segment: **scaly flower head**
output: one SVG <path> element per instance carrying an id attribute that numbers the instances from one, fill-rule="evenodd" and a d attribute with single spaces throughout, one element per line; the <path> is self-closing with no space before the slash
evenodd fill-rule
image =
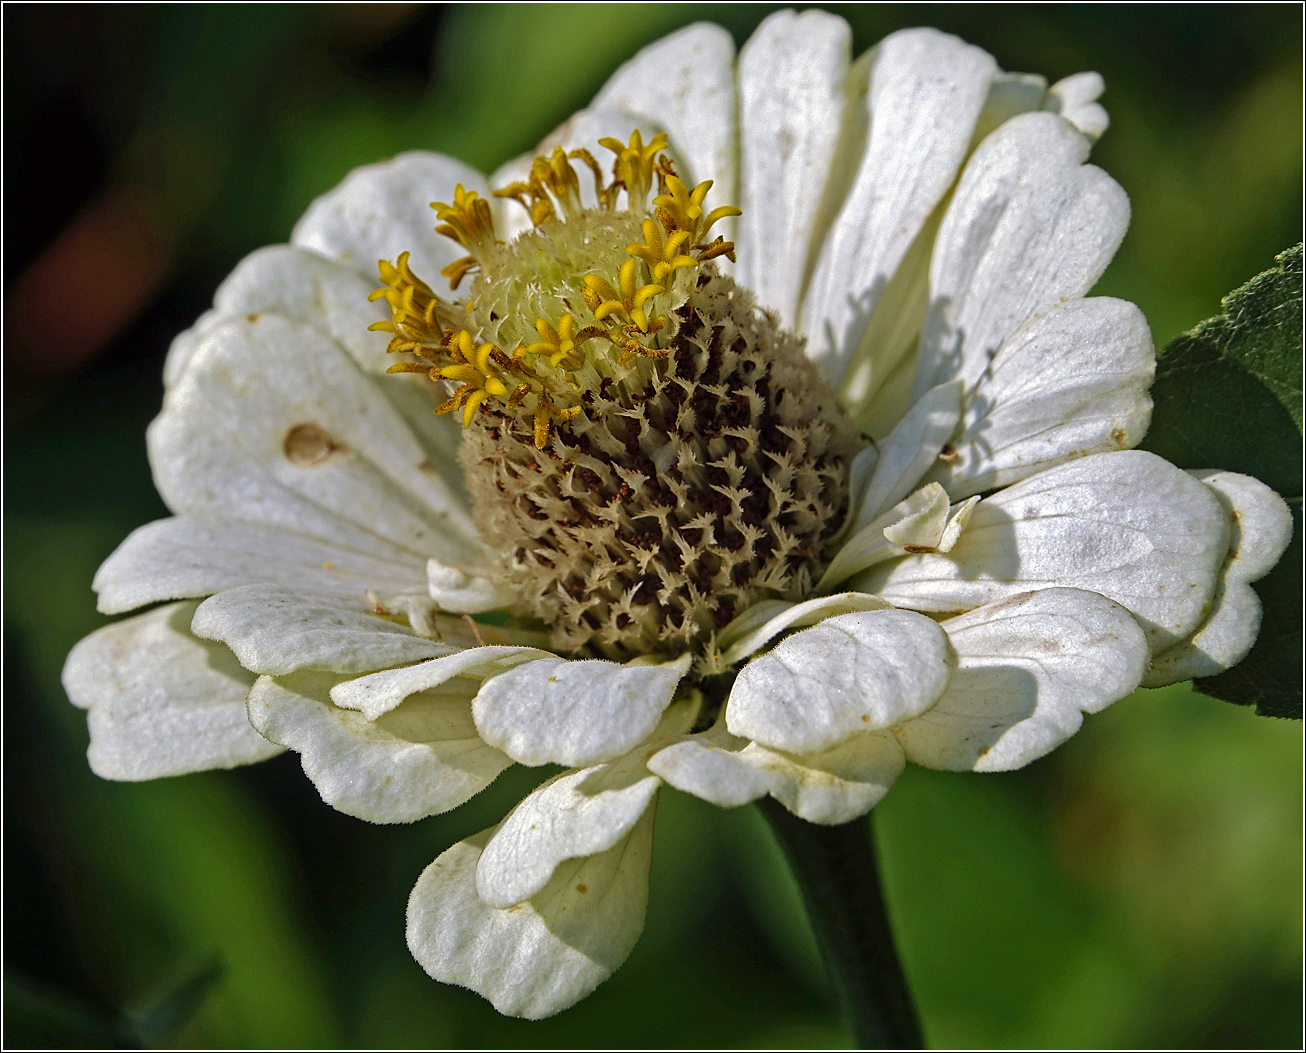
<path id="1" fill-rule="evenodd" d="M 543 1017 L 581 999 L 625 960 L 643 925 L 655 798 L 663 782 L 728 808 L 769 795 L 810 823 L 843 824 L 875 807 L 908 761 L 948 770 L 1009 771 L 1057 747 L 1091 714 L 1135 690 L 1227 669 L 1253 645 L 1260 612 L 1251 583 L 1274 566 L 1291 530 L 1284 502 L 1256 480 L 1220 471 L 1186 473 L 1135 447 L 1148 427 L 1154 352 L 1147 324 L 1132 303 L 1088 296 L 1129 222 L 1124 191 L 1086 157 L 1107 124 L 1095 73 L 1056 83 L 1000 71 L 987 53 L 932 29 L 897 32 L 853 64 L 843 21 L 814 11 L 772 15 L 737 56 L 724 30 L 697 24 L 645 49 L 540 149 L 487 179 L 450 158 L 417 152 L 359 170 L 309 208 L 288 245 L 255 252 L 220 288 L 214 309 L 173 344 L 163 411 L 148 433 L 156 480 L 176 517 L 138 529 L 103 566 L 95 582 L 105 612 L 173 601 L 91 635 L 68 658 L 69 697 L 89 710 L 92 768 L 108 778 L 138 779 L 251 762 L 291 748 L 327 803 L 370 822 L 408 822 L 459 806 L 512 764 L 563 766 L 495 827 L 448 849 L 420 876 L 409 903 L 408 945 L 433 978 L 473 987 L 506 1014 Z"/>

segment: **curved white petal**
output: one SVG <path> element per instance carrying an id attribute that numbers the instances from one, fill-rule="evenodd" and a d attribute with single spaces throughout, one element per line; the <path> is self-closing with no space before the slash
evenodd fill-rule
<path id="1" fill-rule="evenodd" d="M 1129 223 L 1129 202 L 1122 188 L 1099 168 L 1084 164 L 1089 144 L 1068 121 L 1048 113 L 1026 113 L 1012 118 L 989 136 L 969 159 L 936 239 L 930 270 L 930 304 L 922 329 L 914 391 L 918 395 L 944 381 L 960 376 L 970 387 L 980 378 L 998 348 L 1021 324 L 1060 303 L 1086 294 L 1112 258 Z"/>
<path id="2" fill-rule="evenodd" d="M 880 446 L 880 455 L 866 492 L 856 513 L 854 529 L 861 529 L 901 501 L 916 488 L 923 474 L 934 464 L 938 454 L 953 433 L 961 416 L 962 384 L 953 380 L 925 393 L 907 413 Z"/>
<path id="3" fill-rule="evenodd" d="M 743 635 L 736 635 L 734 622 L 727 626 L 722 639 L 733 640 L 722 656 L 722 666 L 729 666 L 758 651 L 787 629 L 811 625 L 829 617 L 849 613 L 887 609 L 889 605 L 877 597 L 854 592 L 846 592 L 789 605 L 780 604 L 776 608 L 764 607 L 760 604 L 741 615 L 740 621 L 754 610 L 765 612 L 768 616 L 754 624 L 751 616 L 748 623 L 740 626 Z"/>
<path id="4" fill-rule="evenodd" d="M 511 591 L 484 576 L 446 565 L 435 559 L 427 560 L 427 591 L 441 610 L 457 613 L 473 614 L 509 608 L 517 598 Z"/>
<path id="5" fill-rule="evenodd" d="M 530 647 L 508 646 L 486 646 L 471 648 L 402 668 L 388 669 L 339 684 L 331 690 L 331 698 L 336 705 L 361 712 L 370 721 L 397 707 L 412 694 L 439 686 L 457 677 L 484 679 L 526 662 L 552 656 L 549 652 Z"/>
<path id="6" fill-rule="evenodd" d="M 627 838 L 601 854 L 567 861 L 558 867 L 548 885 L 525 904 L 504 910 L 486 905 L 476 893 L 476 866 L 493 830 L 487 830 L 450 848 L 422 872 L 408 903 L 407 942 L 414 957 L 434 980 L 472 988 L 505 1015 L 537 1019 L 555 1014 L 587 996 L 625 961 L 642 931 L 647 903 L 654 809 L 650 808 Z"/>
<path id="7" fill-rule="evenodd" d="M 1197 677 L 1213 676 L 1237 664 L 1249 653 L 1259 633 L 1262 613 L 1260 599 L 1250 585 L 1274 568 L 1292 537 L 1293 525 L 1291 513 L 1281 497 L 1258 480 L 1241 474 L 1212 470 L 1190 471 L 1215 492 L 1230 515 L 1232 525 L 1229 551 L 1222 568 L 1208 618 L 1192 637 L 1158 654 L 1143 681 L 1145 687 L 1157 687 Z"/>
<path id="8" fill-rule="evenodd" d="M 1051 86 L 1047 108 L 1059 113 L 1092 142 L 1100 138 L 1109 125 L 1109 118 L 1106 111 L 1097 101 L 1105 89 L 1105 83 L 1101 75 L 1095 72 L 1082 72 L 1062 79 Z"/>
<path id="9" fill-rule="evenodd" d="M 331 704 L 329 692 L 339 677 L 310 671 L 281 678 L 260 677 L 248 697 L 249 721 L 267 738 L 299 752 L 304 770 L 326 803 L 347 814 L 375 823 L 407 823 L 456 808 L 484 788 L 511 764 L 511 760 L 479 739 L 470 712 L 471 689 L 435 690 L 412 696 L 402 706 L 374 721 Z"/>
<path id="10" fill-rule="evenodd" d="M 449 654 L 456 648 L 417 635 L 411 630 L 376 613 L 365 597 L 310 593 L 300 588 L 258 584 L 227 590 L 204 601 L 197 609 L 191 626 L 197 636 L 225 643 L 247 669 L 261 674 L 282 675 L 305 669 L 326 670 L 343 673 L 360 673 Z"/>
<path id="11" fill-rule="evenodd" d="M 859 530 L 840 547 L 818 583 L 818 589 L 827 588 L 876 563 L 903 555 L 910 551 L 922 551 L 939 549 L 949 522 L 950 505 L 946 494 L 940 484 L 932 483 L 921 488 Z"/>
<path id="12" fill-rule="evenodd" d="M 924 479 L 941 483 L 954 500 L 1007 485 L 1062 462 L 1093 453 L 1132 448 L 1141 441 L 1150 421 L 1152 403 L 1148 393 L 1155 371 L 1155 355 L 1150 329 L 1141 311 L 1129 302 L 1107 298 L 1072 300 L 1029 322 L 1003 344 L 966 403 L 960 435 L 951 441 L 948 457 L 937 461 Z"/>
<path id="13" fill-rule="evenodd" d="M 549 658 L 530 662 L 491 678 L 483 684 L 473 704 L 473 713 L 483 738 L 523 764 L 536 766 L 550 762 L 576 767 L 612 759 L 628 751 L 654 731 L 688 666 L 687 660 L 656 666 L 624 666 L 610 661 Z"/>
<path id="14" fill-rule="evenodd" d="M 360 595 L 369 588 L 388 594 L 422 589 L 423 574 L 417 557 L 385 558 L 311 538 L 282 528 L 181 516 L 146 524 L 131 533 L 98 570 L 92 585 L 98 595 L 98 609 L 104 613 L 120 613 L 159 600 L 199 598 L 242 585 L 265 583 L 320 592 Z"/>
<path id="15" fill-rule="evenodd" d="M 965 611 L 1024 592 L 1061 585 L 1100 593 L 1128 608 L 1142 623 L 1155 654 L 1189 635 L 1206 614 L 1229 541 L 1228 516 L 1209 489 L 1157 456 L 1138 450 L 1097 454 L 1046 470 L 979 502 L 951 553 L 916 555 L 878 565 L 850 580 L 852 587 L 881 596 L 897 607 L 942 613 Z"/>
<path id="16" fill-rule="evenodd" d="M 614 73 L 593 101 L 592 107 L 614 109 L 649 118 L 666 132 L 688 171 L 679 172 L 690 187 L 704 180 L 714 180 L 710 204 L 734 203 L 736 190 L 736 101 L 734 79 L 734 44 L 729 32 L 712 23 L 697 23 L 669 35 L 641 50 Z M 733 221 L 719 223 L 720 232 L 730 239 Z"/>
<path id="17" fill-rule="evenodd" d="M 932 211 L 942 200 L 960 168 L 997 67 L 990 54 L 934 29 L 911 29 L 889 35 L 857 69 L 867 69 L 868 83 L 857 104 L 865 108 L 860 120 L 867 139 L 857 173 L 824 242 L 803 305 L 802 328 L 809 340 L 809 353 L 836 387 L 852 365 L 875 305 Z M 852 142 L 857 135 L 846 121 L 843 133 Z"/>
<path id="18" fill-rule="evenodd" d="M 958 668 L 939 702 L 928 712 L 893 729 L 909 760 L 924 766 L 949 770 L 1004 771 L 1022 767 L 1069 739 L 1081 726 L 1083 713 L 1095 713 L 1137 689 L 1150 658 L 1147 640 L 1128 610 L 1099 595 L 1075 589 L 1051 588 L 987 605 L 942 623 L 958 655 Z"/>
<path id="19" fill-rule="evenodd" d="M 210 331 L 186 370 L 165 398 L 164 410 L 148 429 L 151 463 L 159 491 L 172 509 L 183 514 L 236 519 L 286 528 L 359 550 L 401 557 L 406 551 L 456 564 L 475 563 L 480 549 L 466 508 L 433 467 L 401 415 L 348 354 L 316 330 L 275 315 L 227 320 Z"/>
<path id="20" fill-rule="evenodd" d="M 737 281 L 755 294 L 760 304 L 776 312 L 784 328 L 797 330 L 799 297 L 814 258 L 818 208 L 829 176 L 846 100 L 845 83 L 850 62 L 851 30 L 843 19 L 815 9 L 797 13 L 786 9 L 765 18 L 741 50 L 738 65 L 740 144 L 740 216 L 737 222 Z"/>
<path id="21" fill-rule="evenodd" d="M 773 650 L 749 663 L 737 677 L 726 709 L 729 732 L 787 752 L 805 754 L 826 751 L 861 732 L 883 729 L 925 711 L 936 702 L 949 682 L 956 659 L 943 631 L 930 619 L 909 611 L 882 610 L 836 616 L 785 639 Z"/>
<path id="22" fill-rule="evenodd" d="M 864 815 L 882 799 L 905 766 L 905 757 L 894 736 L 887 732 L 862 732 L 824 753 L 797 755 L 770 749 L 729 734 L 720 727 L 669 746 L 649 758 L 648 767 L 670 785 L 722 807 L 735 807 L 770 794 L 796 815 L 808 821 L 824 825 L 839 825 Z"/>
<path id="23" fill-rule="evenodd" d="M 195 603 L 176 603 L 106 626 L 80 641 L 69 654 L 62 673 L 63 686 L 73 704 L 87 710 L 91 742 L 87 753 L 91 769 L 103 779 L 138 781 L 258 762 L 280 753 L 281 748 L 258 735 L 245 716 L 245 698 L 255 677 L 241 668 L 226 648 L 197 639 L 188 629 Z"/>
<path id="24" fill-rule="evenodd" d="M 412 269 L 433 287 L 439 287 L 441 269 L 467 253 L 457 242 L 435 233 L 436 219 L 432 201 L 452 202 L 457 183 L 486 197 L 490 192 L 482 174 L 454 158 L 423 151 L 410 151 L 383 162 L 356 168 L 336 187 L 314 200 L 291 234 L 292 243 L 350 267 L 369 280 L 376 277 L 378 260 L 395 261 L 400 253 L 409 251 Z"/>

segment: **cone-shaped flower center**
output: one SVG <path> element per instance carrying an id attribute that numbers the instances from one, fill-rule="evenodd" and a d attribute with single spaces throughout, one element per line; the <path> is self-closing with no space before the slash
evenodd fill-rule
<path id="1" fill-rule="evenodd" d="M 611 182 L 585 149 L 535 159 L 529 179 L 494 192 L 521 202 L 534 226 L 509 244 L 496 239 L 489 203 L 459 186 L 453 204 L 435 203 L 442 231 L 471 253 L 444 270 L 454 289 L 474 272 L 467 299 L 446 302 L 408 269 L 406 255 L 379 267 L 391 311 L 392 350 L 417 356 L 390 371 L 422 372 L 453 390 L 435 412 L 460 411 L 466 430 L 460 453 L 478 527 L 486 543 L 503 557 L 492 573 L 518 597 L 518 610 L 547 622 L 559 647 L 592 650 L 614 658 L 702 649 L 730 619 L 761 599 L 801 599 L 820 577 L 826 546 L 846 511 L 848 467 L 859 442 L 830 388 L 807 359 L 802 341 L 784 330 L 711 261 L 733 255 L 733 244 L 708 232 L 736 208 L 704 209 L 710 181 L 689 190 L 675 175 L 661 134 L 646 145 L 636 131 L 627 145 L 608 138 L 600 143 L 617 154 Z M 594 205 L 584 203 L 574 160 L 594 173 Z"/>

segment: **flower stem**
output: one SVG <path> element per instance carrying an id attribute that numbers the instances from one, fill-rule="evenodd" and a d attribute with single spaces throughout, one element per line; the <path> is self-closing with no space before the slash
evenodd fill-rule
<path id="1" fill-rule="evenodd" d="M 819 826 L 799 819 L 774 800 L 767 797 L 758 803 L 785 855 L 800 888 L 803 900 L 834 988 L 858 1048 L 924 1049 L 924 1038 L 896 949 L 880 886 L 870 818 L 836 826 Z"/>

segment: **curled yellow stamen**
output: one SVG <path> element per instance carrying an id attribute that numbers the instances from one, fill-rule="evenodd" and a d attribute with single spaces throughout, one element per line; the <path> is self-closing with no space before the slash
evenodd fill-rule
<path id="1" fill-rule="evenodd" d="M 489 201 L 480 197 L 476 191 L 467 191 L 461 183 L 456 186 L 453 205 L 442 202 L 432 202 L 431 206 L 436 212 L 440 225 L 435 228 L 436 232 L 455 240 L 477 259 L 486 254 L 496 242 L 492 211 Z"/>
<path id="2" fill-rule="evenodd" d="M 418 351 L 424 347 L 439 347 L 444 339 L 445 325 L 451 314 L 451 306 L 440 299 L 427 284 L 415 275 L 409 267 L 409 252 L 403 252 L 394 264 L 384 260 L 378 260 L 379 277 L 384 286 L 369 293 L 369 301 L 385 299 L 391 310 L 391 322 L 379 321 L 370 325 L 368 330 L 391 332 L 393 336 L 388 351 Z"/>
<path id="3" fill-rule="evenodd" d="M 614 178 L 626 189 L 628 197 L 628 207 L 641 209 L 645 206 L 657 167 L 656 158 L 660 152 L 670 147 L 665 133 L 659 133 L 645 146 L 640 130 L 634 129 L 627 144 L 610 137 L 600 139 L 599 144 L 617 154 L 613 169 Z"/>

